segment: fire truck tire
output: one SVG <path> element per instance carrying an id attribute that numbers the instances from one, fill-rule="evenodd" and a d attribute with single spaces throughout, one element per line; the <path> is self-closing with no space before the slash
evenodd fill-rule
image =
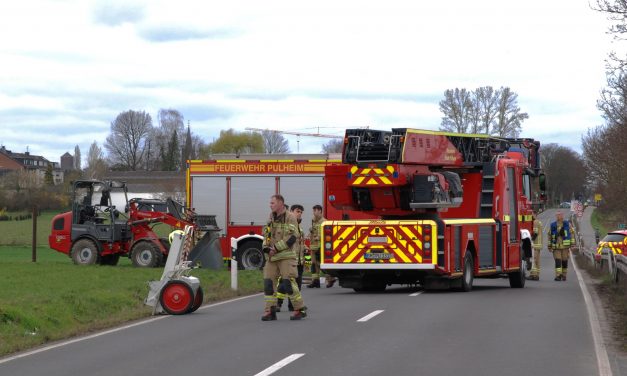
<path id="1" fill-rule="evenodd" d="M 524 288 L 526 279 L 524 263 L 523 256 L 523 252 L 520 248 L 520 267 L 518 271 L 510 273 L 508 275 L 511 288 Z"/>
<path id="2" fill-rule="evenodd" d="M 139 267 L 158 267 L 160 264 L 162 259 L 162 255 L 159 249 L 156 245 L 149 241 L 140 241 L 134 245 L 131 251 L 131 259 L 134 266 Z"/>
<path id="3" fill-rule="evenodd" d="M 461 291 L 468 292 L 472 290 L 473 283 L 474 279 L 474 258 L 472 252 L 467 251 L 464 258 L 464 266 L 463 273 L 461 281 Z"/>
<path id="4" fill-rule="evenodd" d="M 192 306 L 189 312 L 190 313 L 194 312 L 203 304 L 204 294 L 203 290 L 201 286 L 199 286 L 197 291 L 194 297 L 194 301 Z"/>
<path id="5" fill-rule="evenodd" d="M 100 263 L 102 265 L 109 265 L 114 266 L 118 264 L 120 256 L 119 254 L 109 254 L 111 255 L 101 256 Z"/>
<path id="6" fill-rule="evenodd" d="M 99 263 L 100 257 L 96 244 L 92 241 L 88 239 L 79 239 L 72 247 L 70 255 L 74 263 L 78 265 L 91 265 Z"/>
<path id="7" fill-rule="evenodd" d="M 261 242 L 248 240 L 242 243 L 242 245 L 238 247 L 237 251 L 237 255 L 238 269 L 243 270 L 255 270 L 262 269 L 265 263 L 265 259 L 261 249 Z"/>
<path id="8" fill-rule="evenodd" d="M 192 288 L 185 282 L 173 280 L 166 283 L 166 284 L 162 289 L 160 295 L 160 303 L 163 309 L 168 313 L 174 315 L 180 315 L 188 313 L 193 308 L 194 298 Z"/>

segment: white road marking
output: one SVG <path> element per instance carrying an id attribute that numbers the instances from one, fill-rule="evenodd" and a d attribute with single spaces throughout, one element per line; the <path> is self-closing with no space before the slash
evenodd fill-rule
<path id="1" fill-rule="evenodd" d="M 574 257 L 570 257 L 570 262 L 573 266 L 576 272 L 578 281 L 585 301 L 592 332 L 593 342 L 594 342 L 599 372 L 599 376 L 611 376 L 613 375 L 609 361 L 609 359 L 606 348 L 601 335 L 601 329 L 597 314 L 593 304 L 592 299 L 584 282 L 578 267 L 574 261 Z"/>
<path id="2" fill-rule="evenodd" d="M 6 363 L 17 359 L 37 354 L 43 352 L 75 343 L 117 332 L 134 327 L 146 324 L 170 317 L 169 315 L 155 317 L 131 324 L 97 333 L 90 335 L 69 340 L 43 347 L 34 350 L 28 351 L 12 356 L 6 358 L 0 359 L 0 364 Z M 261 293 L 242 297 L 203 306 L 198 309 L 199 310 L 205 309 L 233 302 L 261 295 Z"/>
<path id="3" fill-rule="evenodd" d="M 383 310 L 377 310 L 357 320 L 357 322 L 365 322 L 378 315 L 385 311 Z"/>
<path id="4" fill-rule="evenodd" d="M 423 293 L 425 291 L 418 291 L 420 292 L 416 292 L 409 295 L 410 296 L 414 297 L 419 295 Z"/>
<path id="5" fill-rule="evenodd" d="M 265 376 L 270 375 L 284 367 L 294 361 L 305 355 L 304 353 L 299 353 L 301 354 L 293 354 L 276 363 L 262 371 L 254 375 L 255 376 Z"/>

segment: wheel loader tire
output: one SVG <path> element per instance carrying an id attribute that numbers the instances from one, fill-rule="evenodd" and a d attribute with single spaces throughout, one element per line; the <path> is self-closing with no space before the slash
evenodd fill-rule
<path id="1" fill-rule="evenodd" d="M 243 270 L 258 270 L 263 268 L 265 261 L 264 255 L 261 249 L 261 242 L 249 241 L 245 241 L 242 245 L 238 247 L 237 251 L 237 255 L 238 269 Z"/>
<path id="2" fill-rule="evenodd" d="M 203 290 L 201 286 L 199 286 L 195 296 L 194 297 L 194 301 L 189 313 L 195 312 L 203 303 L 204 295 Z"/>
<path id="3" fill-rule="evenodd" d="M 100 256 L 96 244 L 92 241 L 88 239 L 79 239 L 72 247 L 70 255 L 74 263 L 78 265 L 92 265 L 97 264 L 100 260 Z"/>
<path id="4" fill-rule="evenodd" d="M 147 241 L 141 241 L 134 245 L 131 251 L 131 260 L 134 266 L 139 267 L 158 267 L 160 264 L 162 259 L 162 255 L 159 249 L 156 245 L 151 242 Z"/>
<path id="5" fill-rule="evenodd" d="M 192 289 L 187 283 L 175 280 L 173 281 L 169 281 L 162 289 L 160 295 L 160 303 L 163 309 L 168 313 L 174 315 L 181 315 L 190 312 L 193 306 L 194 300 Z"/>

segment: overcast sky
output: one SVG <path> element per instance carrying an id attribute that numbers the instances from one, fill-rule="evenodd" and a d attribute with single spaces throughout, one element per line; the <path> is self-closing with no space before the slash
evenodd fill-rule
<path id="1" fill-rule="evenodd" d="M 131 109 L 150 113 L 156 126 L 159 108 L 179 109 L 193 131 L 209 143 L 222 129 L 251 127 L 342 135 L 345 128 L 368 126 L 379 129 L 406 127 L 437 130 L 442 120 L 438 105 L 446 89 L 508 86 L 518 94 L 520 109 L 530 115 L 524 123 L 522 135 L 546 143 L 555 142 L 580 151 L 581 133 L 603 122 L 595 103 L 605 83 L 604 59 L 614 46 L 607 32 L 608 20 L 590 9 L 587 0 L 490 0 L 408 1 L 322 0 L 310 1 L 122 0 L 22 0 L 0 2 L 0 143 L 15 152 L 29 151 L 55 161 L 78 145 L 84 158 L 93 140 L 102 147 L 113 120 L 121 112 Z M 301 137 L 298 147 L 295 136 L 286 136 L 293 152 L 317 153 L 328 139 Z"/>

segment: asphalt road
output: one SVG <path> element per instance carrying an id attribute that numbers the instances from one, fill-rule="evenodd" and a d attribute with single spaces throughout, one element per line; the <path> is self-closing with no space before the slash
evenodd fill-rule
<path id="1" fill-rule="evenodd" d="M 158 319 L 141 322 L 137 325 L 31 353 L 0 359 L 0 375 L 58 376 L 77 375 L 266 375 L 276 368 L 275 375 L 496 375 L 503 376 L 556 375 L 583 376 L 598 375 L 596 354 L 584 299 L 573 270 L 565 282 L 553 282 L 553 263 L 550 253 L 543 252 L 541 281 L 528 281 L 525 289 L 511 289 L 506 279 L 475 280 L 473 292 L 423 292 L 419 289 L 389 288 L 383 293 L 359 294 L 340 288 L 305 289 L 303 293 L 310 316 L 302 321 L 289 321 L 289 312 L 280 312 L 277 322 L 261 322 L 263 297 L 259 295 L 221 304 L 201 307 L 196 313 L 184 316 L 162 316 Z M 550 212 L 542 216 L 543 224 L 548 225 Z"/>

